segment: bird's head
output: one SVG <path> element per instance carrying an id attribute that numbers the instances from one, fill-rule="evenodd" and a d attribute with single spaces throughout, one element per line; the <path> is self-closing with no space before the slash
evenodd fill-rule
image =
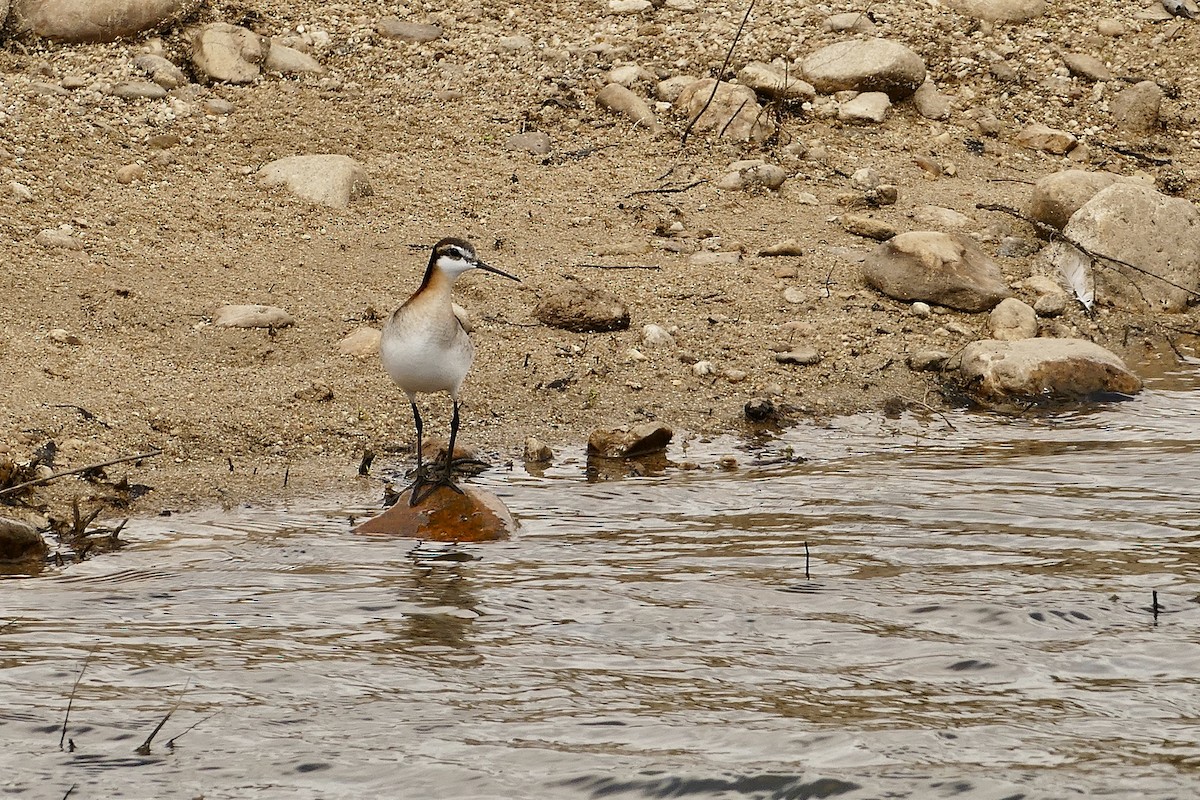
<path id="1" fill-rule="evenodd" d="M 449 237 L 441 240 L 434 246 L 429 264 L 430 271 L 436 269 L 452 279 L 472 269 L 478 268 L 520 282 L 519 278 L 490 265 L 479 259 L 472 244 L 465 240 Z"/>

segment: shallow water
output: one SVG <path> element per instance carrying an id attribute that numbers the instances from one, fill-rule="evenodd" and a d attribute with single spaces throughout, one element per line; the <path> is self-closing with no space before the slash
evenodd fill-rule
<path id="1" fill-rule="evenodd" d="M 131 521 L 127 549 L 40 578 L 0 582 L 0 795 L 153 798 L 817 798 L 1197 797 L 1200 782 L 1200 380 L 1168 375 L 1136 400 L 1092 411 L 1013 419 L 967 414 L 893 420 L 862 416 L 789 431 L 770 450 L 805 456 L 803 464 L 739 450 L 736 471 L 714 466 L 735 441 L 692 442 L 671 457 L 701 463 L 699 470 L 669 469 L 658 477 L 586 482 L 581 453 L 540 476 L 496 472 L 481 479 L 504 498 L 524 527 L 508 542 L 459 546 L 471 561 L 436 560 L 438 547 L 349 534 L 349 516 L 373 513 L 372 498 L 339 498 L 287 508 L 252 508 Z M 66 726 L 74 752 L 58 749 L 70 690 L 86 661 Z M 145 756 L 134 751 L 173 709 Z"/>

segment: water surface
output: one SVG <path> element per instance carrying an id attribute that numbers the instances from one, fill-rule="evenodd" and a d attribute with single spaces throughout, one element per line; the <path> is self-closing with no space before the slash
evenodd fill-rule
<path id="1" fill-rule="evenodd" d="M 438 547 L 349 534 L 350 516 L 373 513 L 374 497 L 329 498 L 288 507 L 254 507 L 131 521 L 127 549 L 40 578 L 0 582 L 0 735 L 0 795 L 10 796 L 172 798 L 926 798 L 1197 797 L 1200 789 L 1200 397 L 1193 376 L 1168 376 L 1136 400 L 1086 412 L 1006 418 L 965 413 L 893 420 L 863 415 L 797 428 L 759 453 L 727 439 L 676 446 L 671 457 L 701 464 L 651 477 L 586 482 L 582 453 L 570 453 L 544 476 L 497 472 L 480 479 L 502 496 L 524 526 L 509 542 L 458 546 L 472 560 L 438 560 Z M 85 662 L 65 735 L 76 749 L 58 749 L 67 700 Z M 174 710 L 144 755 L 135 752 L 167 712 Z M 715 458 L 733 451 L 741 466 L 724 471 Z"/>

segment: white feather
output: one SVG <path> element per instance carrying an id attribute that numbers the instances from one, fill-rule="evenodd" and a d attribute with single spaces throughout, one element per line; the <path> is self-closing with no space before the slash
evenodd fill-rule
<path id="1" fill-rule="evenodd" d="M 1092 259 L 1072 246 L 1060 243 L 1055 245 L 1056 251 L 1052 257 L 1052 261 L 1057 264 L 1061 274 L 1068 287 L 1084 307 L 1090 311 L 1094 303 L 1094 286 L 1092 276 Z"/>

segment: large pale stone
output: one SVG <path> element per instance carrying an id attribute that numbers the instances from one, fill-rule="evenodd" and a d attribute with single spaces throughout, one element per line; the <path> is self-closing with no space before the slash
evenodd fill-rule
<path id="1" fill-rule="evenodd" d="M 1069 244 L 1056 241 L 1046 248 L 1045 256 L 1068 276 L 1089 268 L 1097 300 L 1123 308 L 1137 310 L 1153 309 L 1174 312 L 1186 311 L 1188 302 L 1200 288 L 1200 212 L 1187 200 L 1167 196 L 1142 183 L 1120 181 L 1098 192 L 1071 217 L 1064 229 L 1065 238 L 1079 243 L 1093 253 L 1107 256 L 1136 265 L 1137 270 L 1107 260 L 1104 267 L 1094 265 Z"/>
<path id="2" fill-rule="evenodd" d="M 925 80 L 926 68 L 922 58 L 905 45 L 885 39 L 872 38 L 839 42 L 820 49 L 806 58 L 803 63 L 804 76 L 819 92 L 827 94 L 845 90 L 864 92 L 885 92 L 894 102 L 912 95 Z"/>
<path id="3" fill-rule="evenodd" d="M 863 275 L 868 285 L 893 298 L 910 302 L 920 300 L 966 311 L 981 311 L 990 309 L 1003 299 L 1011 295 L 998 265 L 969 237 L 963 234 L 926 231 L 902 233 L 881 245 L 868 255 L 863 265 Z"/>
<path id="4" fill-rule="evenodd" d="M 1141 391 L 1142 383 L 1115 354 L 1088 340 L 1035 338 L 1008 342 L 985 340 L 970 343 L 948 365 L 948 369 L 957 370 L 963 388 L 975 398 L 988 403 L 1016 400 L 1080 400 L 1108 393 L 1131 395 Z"/>
<path id="5" fill-rule="evenodd" d="M 713 96 L 714 79 L 702 79 L 691 84 L 682 91 L 675 102 L 675 108 L 684 110 L 689 120 L 696 120 L 692 127 L 693 132 L 708 132 L 737 141 L 762 142 L 775 133 L 775 125 L 759 104 L 754 91 L 748 87 L 726 82 L 719 83 Z"/>
<path id="6" fill-rule="evenodd" d="M 76 42 L 109 42 L 163 27 L 185 16 L 199 6 L 200 0 L 15 0 L 11 6 L 14 28 L 20 32 L 29 32 L 52 39 Z M 3 5 L 8 6 L 7 0 L 0 0 Z M 0 24 L 5 16 L 0 13 Z"/>
<path id="7" fill-rule="evenodd" d="M 336 208 L 346 208 L 353 199 L 372 194 L 372 189 L 361 164 L 349 156 L 333 154 L 318 154 L 286 157 L 266 164 L 259 171 L 259 181 L 261 185 L 269 187 L 284 185 L 297 195 L 312 202 Z"/>

